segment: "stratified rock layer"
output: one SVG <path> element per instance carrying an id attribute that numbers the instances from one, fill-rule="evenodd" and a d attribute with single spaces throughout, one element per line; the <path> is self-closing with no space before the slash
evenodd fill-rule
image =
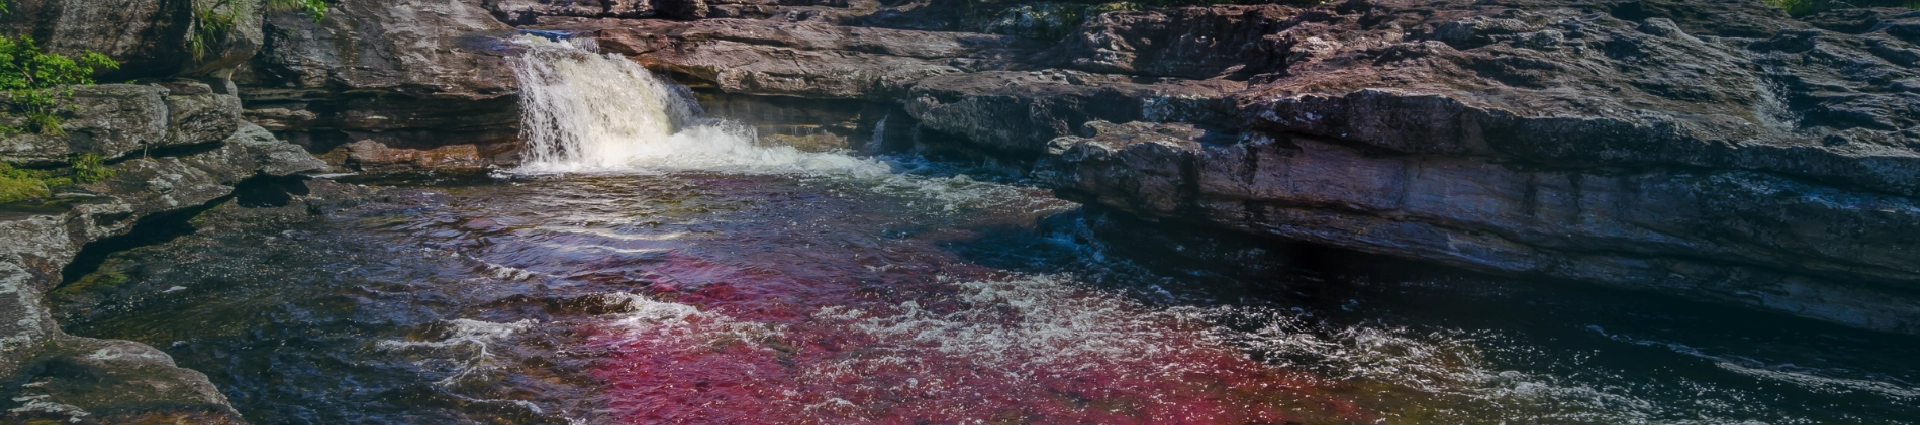
<path id="1" fill-rule="evenodd" d="M 125 123 L 135 129 L 158 126 L 145 141 L 175 141 L 193 149 L 159 149 L 148 155 L 125 149 L 128 145 L 101 144 L 95 148 L 120 147 L 122 160 L 106 167 L 113 175 L 101 181 L 58 190 L 57 199 L 39 204 L 16 203 L 0 208 L 0 295 L 0 356 L 0 377 L 7 377 L 15 405 L 5 417 L 9 420 L 53 419 L 89 423 L 133 423 L 150 420 L 216 424 L 244 422 L 201 373 L 175 367 L 171 358 L 159 350 L 131 342 L 98 340 L 65 335 L 45 304 L 45 294 L 62 282 L 67 267 L 86 246 L 131 233 L 145 218 L 196 209 L 227 198 L 242 181 L 259 176 L 283 176 L 325 169 L 325 164 L 256 125 L 238 120 L 239 100 L 231 95 L 202 94 L 203 100 L 169 102 L 164 88 L 149 86 L 100 86 L 83 88 L 90 93 L 122 93 L 158 106 L 101 111 L 89 116 L 92 121 Z M 25 158 L 56 157 L 71 152 L 71 144 L 56 144 L 47 151 L 10 151 Z M 184 114 L 192 119 L 169 119 L 169 114 Z M 225 111 L 208 115 L 204 110 Z"/>
<path id="2" fill-rule="evenodd" d="M 1349 2 L 1299 13 L 1246 50 L 1285 55 L 1281 63 L 1246 63 L 1271 70 L 1251 77 L 1250 89 L 1231 96 L 1239 121 L 1206 142 L 1185 135 L 1135 143 L 1163 124 L 1091 125 L 1085 138 L 1059 139 L 1039 175 L 1069 197 L 1154 216 L 1211 223 L 1261 234 L 1494 271 L 1660 289 L 1690 296 L 1749 304 L 1875 329 L 1920 333 L 1919 205 L 1913 200 L 1920 177 L 1920 93 L 1909 88 L 1917 73 L 1882 51 L 1913 46 L 1885 30 L 1914 17 L 1885 19 L 1856 34 L 1820 29 L 1756 5 L 1699 1 L 1717 17 L 1745 23 L 1734 27 L 1614 4 Z M 1072 63 L 1079 65 L 1125 46 L 1092 44 Z M 1112 32 L 1105 17 L 1082 28 L 1083 38 Z"/>
<path id="3" fill-rule="evenodd" d="M 475 2 L 350 0 L 331 4 L 328 16 L 318 23 L 302 12 L 274 12 L 267 15 L 265 48 L 235 80 L 241 85 L 249 118 L 318 154 L 346 144 L 369 140 L 396 147 L 428 149 L 451 145 L 472 145 L 487 155 L 508 163 L 518 135 L 517 85 L 505 55 L 512 49 L 503 42 L 515 32 Z"/>

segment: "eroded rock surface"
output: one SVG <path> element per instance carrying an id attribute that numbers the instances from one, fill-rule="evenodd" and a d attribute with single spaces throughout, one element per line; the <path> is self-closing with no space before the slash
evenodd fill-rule
<path id="1" fill-rule="evenodd" d="M 209 1 L 151 0 L 132 0 L 105 2 L 86 0 L 15 0 L 8 3 L 8 12 L 0 14 L 0 34 L 29 36 L 46 50 L 71 56 L 90 51 L 102 53 L 121 63 L 119 70 L 104 71 L 100 77 L 105 81 L 122 81 L 133 78 L 202 77 L 223 81 L 232 71 L 261 47 L 260 15 L 265 9 L 260 0 Z M 195 50 L 191 42 L 192 13 L 196 7 L 234 18 L 233 30 Z"/>
<path id="2" fill-rule="evenodd" d="M 64 165 L 71 154 L 100 153 L 112 160 L 105 168 L 112 174 L 102 181 L 58 188 L 52 200 L 14 202 L 0 207 L 0 294 L 0 364 L 0 377 L 6 377 L 10 403 L 4 418 L 11 421 L 51 420 L 66 423 L 245 423 L 203 374 L 177 367 L 164 352 L 136 343 L 67 336 L 45 306 L 46 295 L 76 271 L 67 268 L 84 249 L 102 249 L 99 244 L 128 234 L 147 218 L 191 211 L 229 197 L 242 182 L 262 176 L 284 176 L 323 170 L 327 166 L 298 147 L 276 138 L 264 128 L 241 119 L 238 97 L 213 93 L 206 84 L 188 81 L 156 85 L 109 85 L 75 88 L 73 116 L 65 121 L 66 136 L 26 134 L 7 139 L 5 160 L 30 165 Z"/>
<path id="3" fill-rule="evenodd" d="M 450 145 L 471 145 L 504 162 L 511 162 L 510 153 L 517 138 L 518 111 L 516 83 L 506 57 L 511 48 L 503 42 L 516 31 L 496 19 L 476 1 L 460 2 L 352 0 L 330 4 L 331 12 L 320 23 L 299 12 L 274 12 L 267 15 L 265 48 L 236 79 L 244 89 L 247 117 L 318 154 L 358 140 L 374 140 L 397 147 L 429 149 Z"/>
<path id="4" fill-rule="evenodd" d="M 219 392 L 198 372 L 177 368 L 165 353 L 136 343 L 87 339 L 64 334 L 44 303 L 47 292 L 61 284 L 67 266 L 87 245 L 132 233 L 143 218 L 198 208 L 228 197 L 242 181 L 259 176 L 287 175 L 324 170 L 325 164 L 256 125 L 245 124 L 212 149 L 171 157 L 136 157 L 108 167 L 114 175 L 103 181 L 62 190 L 61 199 L 39 206 L 15 204 L 0 210 L 0 291 L 12 296 L 0 297 L 6 306 L 0 313 L 0 376 L 14 377 L 8 389 L 17 405 L 5 416 L 13 421 L 40 418 L 75 419 L 80 423 L 127 423 L 168 417 L 195 423 L 244 423 Z"/>
<path id="5" fill-rule="evenodd" d="M 212 93 L 207 84 L 190 81 L 171 81 L 166 84 L 142 85 L 105 85 L 74 87 L 71 98 L 63 98 L 62 129 L 65 134 L 53 135 L 34 132 L 19 133 L 0 139 L 0 159 L 32 166 L 65 164 L 72 155 L 86 153 L 98 154 L 110 159 L 151 154 L 152 150 L 184 147 L 220 142 L 243 125 L 240 100 L 236 96 Z M 19 120 L 19 117 L 0 117 L 0 120 Z"/>
<path id="6" fill-rule="evenodd" d="M 1067 196 L 1152 216 L 1217 224 L 1261 234 L 1485 270 L 1626 285 L 1758 306 L 1877 329 L 1920 333 L 1920 264 L 1915 264 L 1916 180 L 1920 94 L 1909 87 L 1916 72 L 1892 52 L 1914 47 L 1891 30 L 1907 19 L 1876 14 L 1852 33 L 1823 29 L 1746 2 L 1687 2 L 1651 10 L 1637 3 L 1434 2 L 1353 2 L 1295 12 L 1242 54 L 1250 88 L 1231 96 L 1239 122 L 1210 139 L 1162 136 L 1167 124 L 1093 125 L 1084 137 L 1058 139 L 1040 174 Z M 1115 41 L 1081 49 L 1077 67 L 1127 49 Z M 1110 33 L 1099 21 L 1082 28 L 1082 36 Z"/>

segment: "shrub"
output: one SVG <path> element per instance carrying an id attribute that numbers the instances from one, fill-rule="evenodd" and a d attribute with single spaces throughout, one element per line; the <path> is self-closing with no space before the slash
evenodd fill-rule
<path id="1" fill-rule="evenodd" d="M 114 170 L 105 168 L 105 158 L 99 154 L 91 153 L 84 153 L 73 156 L 69 161 L 72 168 L 72 180 L 79 183 L 95 183 L 114 176 Z"/>
<path id="2" fill-rule="evenodd" d="M 58 107 L 61 99 L 72 95 L 72 86 L 93 84 L 92 75 L 99 69 L 118 69 L 118 63 L 104 55 L 89 50 L 77 59 L 42 51 L 28 35 L 16 37 L 0 36 L 0 91 L 4 91 L 12 113 L 24 114 L 32 130 L 48 134 L 61 134 Z M 6 129 L 16 131 L 23 129 Z"/>
<path id="3" fill-rule="evenodd" d="M 196 61 L 202 59 L 213 47 L 224 43 L 238 25 L 240 16 L 256 11 L 253 0 L 221 0 L 206 6 L 195 6 L 193 12 L 193 26 L 187 40 L 188 51 Z M 298 10 L 306 13 L 316 22 L 321 21 L 329 8 L 323 0 L 261 0 L 271 10 Z"/>
<path id="4" fill-rule="evenodd" d="M 0 160 L 0 204 L 24 199 L 44 197 L 50 195 L 47 184 L 38 176 L 29 171 L 15 168 L 10 164 Z"/>

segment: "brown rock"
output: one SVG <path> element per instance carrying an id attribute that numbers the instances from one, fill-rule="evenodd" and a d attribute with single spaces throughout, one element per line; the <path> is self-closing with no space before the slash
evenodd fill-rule
<path id="1" fill-rule="evenodd" d="M 378 172 L 428 168 L 463 168 L 480 167 L 486 165 L 475 146 L 471 145 L 459 145 L 445 146 L 429 150 L 401 149 L 394 149 L 373 141 L 362 141 L 341 147 L 347 152 L 346 165 L 358 170 L 370 172 Z"/>

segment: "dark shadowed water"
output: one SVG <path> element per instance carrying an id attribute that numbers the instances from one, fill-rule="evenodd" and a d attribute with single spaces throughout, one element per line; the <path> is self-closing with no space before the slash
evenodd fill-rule
<path id="1" fill-rule="evenodd" d="M 310 220 L 203 220 L 199 232 L 168 243 L 111 255 L 92 279 L 160 290 L 63 305 L 72 334 L 146 342 L 209 375 L 249 420 L 262 424 L 1021 423 L 1773 423 L 1914 423 L 1920 411 L 1920 340 L 1767 313 L 1569 283 L 1490 279 L 1417 264 L 1239 238 L 1090 211 L 1018 185 L 973 181 L 931 168 L 943 177 L 809 177 L 793 174 L 660 173 L 584 174 L 456 181 L 390 191 L 394 197 Z"/>

